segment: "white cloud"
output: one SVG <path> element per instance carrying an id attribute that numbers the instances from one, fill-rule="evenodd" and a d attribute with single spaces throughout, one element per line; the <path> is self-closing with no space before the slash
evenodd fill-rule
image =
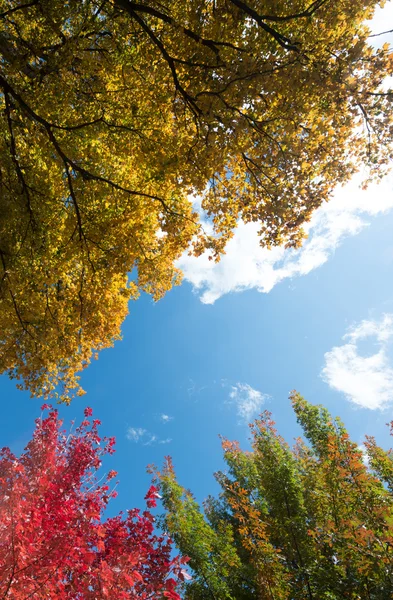
<path id="1" fill-rule="evenodd" d="M 179 267 L 183 270 L 186 280 L 191 283 L 203 303 L 212 304 L 225 294 L 254 288 L 263 293 L 268 293 L 281 281 L 306 274 L 323 265 L 347 236 L 354 236 L 369 224 L 367 219 L 390 210 L 393 206 L 393 177 L 389 176 L 379 185 L 373 184 L 366 190 L 361 190 L 359 186 L 362 178 L 356 178 L 343 188 L 338 189 L 333 199 L 317 210 L 307 228 L 308 238 L 301 249 L 294 251 L 276 247 L 269 251 L 260 247 L 257 233 L 259 225 L 240 223 L 232 240 L 228 243 L 226 253 L 218 264 L 212 262 L 205 256 L 197 258 L 184 255 L 179 262 Z M 387 2 L 383 8 L 377 7 L 374 17 L 368 24 L 372 33 L 377 34 L 390 29 L 389 25 L 393 18 L 393 2 Z M 393 42 L 392 33 L 383 36 L 373 37 L 368 40 L 375 46 L 380 46 L 386 42 Z M 392 78 L 387 78 L 386 84 L 392 85 Z M 201 200 L 195 199 L 196 209 Z M 205 229 L 209 230 L 209 224 L 205 223 Z"/>
<path id="2" fill-rule="evenodd" d="M 388 342 L 393 335 L 393 315 L 388 314 L 383 317 L 381 321 L 365 320 L 350 329 L 342 339 L 347 342 L 340 346 L 333 347 L 331 351 L 325 353 L 325 365 L 321 374 L 323 379 L 332 388 L 345 394 L 348 399 L 359 406 L 371 409 L 383 409 L 393 400 L 393 369 L 390 364 L 387 349 Z M 371 337 L 376 340 L 377 348 L 375 353 L 367 356 L 363 356 L 359 354 L 358 342 Z"/>
<path id="3" fill-rule="evenodd" d="M 161 414 L 160 417 L 161 422 L 165 424 L 173 420 L 174 417 L 170 416 L 166 414 Z"/>
<path id="4" fill-rule="evenodd" d="M 362 453 L 362 460 L 365 466 L 368 467 L 370 466 L 370 459 L 367 450 L 366 446 L 363 444 L 362 444 L 358 446 L 358 448 Z"/>
<path id="5" fill-rule="evenodd" d="M 281 247 L 269 250 L 260 247 L 257 233 L 259 225 L 240 223 L 233 238 L 227 245 L 226 253 L 217 264 L 204 255 L 198 258 L 186 255 L 179 260 L 178 265 L 182 270 L 186 280 L 191 283 L 203 303 L 212 304 L 225 294 L 254 288 L 263 293 L 269 293 L 280 281 L 307 274 L 325 263 L 346 237 L 356 235 L 369 224 L 370 217 L 385 213 L 393 207 L 393 176 L 388 176 L 378 185 L 373 183 L 365 191 L 360 188 L 362 178 L 359 176 L 344 187 L 337 190 L 333 199 L 316 210 L 307 228 L 308 238 L 299 250 L 286 250 Z"/>
<path id="6" fill-rule="evenodd" d="M 232 386 L 229 395 L 229 403 L 236 405 L 237 413 L 240 419 L 248 423 L 255 417 L 258 415 L 265 401 L 269 396 L 253 388 L 249 384 L 241 383 L 237 383 L 236 385 Z"/>
<path id="7" fill-rule="evenodd" d="M 141 428 L 137 428 L 129 427 L 127 430 L 126 436 L 128 440 L 132 441 L 137 442 L 142 438 L 148 433 L 145 429 Z"/>
<path id="8" fill-rule="evenodd" d="M 169 443 L 173 440 L 169 438 L 161 439 L 156 435 L 143 428 L 128 427 L 126 434 L 126 438 L 131 441 L 147 446 L 155 444 L 165 444 Z"/>
<path id="9" fill-rule="evenodd" d="M 376 337 L 379 342 L 383 343 L 388 341 L 393 334 L 393 315 L 389 314 L 385 314 L 380 323 L 372 320 L 363 320 L 357 325 L 353 326 L 343 338 L 344 339 L 348 339 L 351 343 L 355 343 L 360 340 L 373 336 Z"/>
<path id="10" fill-rule="evenodd" d="M 226 253 L 218 264 L 208 260 L 207 255 L 197 258 L 184 254 L 178 263 L 184 274 L 186 280 L 190 282 L 204 304 L 212 304 L 225 294 L 254 288 L 263 293 L 268 293 L 281 281 L 304 275 L 323 265 L 346 238 L 357 234 L 369 224 L 369 218 L 384 213 L 393 208 L 393 177 L 389 176 L 382 183 L 370 185 L 366 191 L 359 188 L 363 178 L 359 176 L 344 187 L 337 190 L 333 199 L 318 209 L 307 227 L 308 238 L 300 250 L 286 250 L 282 248 L 274 248 L 269 251 L 260 247 L 257 233 L 259 226 L 253 223 L 248 224 L 240 223 L 233 238 L 227 245 Z M 372 33 L 377 34 L 387 30 L 393 18 L 393 2 L 387 2 L 383 8 L 377 7 L 374 17 L 368 24 Z M 392 33 L 385 36 L 372 37 L 368 40 L 375 46 L 381 46 L 385 41 L 393 42 Z M 200 199 L 194 199 L 196 209 L 200 209 Z M 211 228 L 207 221 L 204 226 L 207 231 Z M 386 83 L 391 82 L 391 78 L 387 78 Z"/>
<path id="11" fill-rule="evenodd" d="M 392 30 L 393 14 L 393 2 L 386 2 L 386 4 L 383 8 L 379 7 L 376 8 L 373 19 L 368 24 L 372 34 L 375 36 L 368 40 L 373 46 L 378 47 L 387 42 L 391 44 L 393 39 L 392 33 L 389 31 Z M 384 32 L 388 32 L 383 35 L 379 35 Z"/>

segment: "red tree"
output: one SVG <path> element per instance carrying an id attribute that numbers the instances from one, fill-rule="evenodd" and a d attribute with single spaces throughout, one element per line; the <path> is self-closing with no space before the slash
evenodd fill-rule
<path id="1" fill-rule="evenodd" d="M 182 567 L 187 559 L 171 558 L 171 541 L 166 537 L 156 535 L 154 531 L 154 519 L 149 511 L 130 510 L 127 514 L 102 520 L 104 509 L 110 498 L 116 494 L 110 487 L 110 481 L 117 475 L 113 470 L 99 482 L 96 474 L 103 456 L 114 452 L 114 438 L 104 438 L 101 442 L 98 432 L 99 421 L 87 419 L 92 415 L 91 409 L 85 409 L 85 419 L 74 433 L 66 434 L 56 410 L 45 404 L 43 410 L 50 409 L 46 418 L 37 419 L 34 435 L 21 457 L 17 458 L 7 447 L 0 451 L 0 597 L 18 600 L 37 599 L 55 599 L 89 600 L 105 598 L 142 600 L 164 598 L 181 600 L 176 591 L 177 582 L 183 578 Z M 157 491 L 153 485 L 146 496 L 147 508 L 155 507 Z"/>

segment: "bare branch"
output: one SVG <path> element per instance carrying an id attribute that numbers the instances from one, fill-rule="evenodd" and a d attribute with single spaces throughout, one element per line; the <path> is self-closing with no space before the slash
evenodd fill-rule
<path id="1" fill-rule="evenodd" d="M 380 33 L 374 34 L 372 34 L 368 36 L 369 38 L 378 37 L 383 35 L 387 35 L 388 34 L 393 33 L 393 29 L 385 31 L 384 31 Z"/>

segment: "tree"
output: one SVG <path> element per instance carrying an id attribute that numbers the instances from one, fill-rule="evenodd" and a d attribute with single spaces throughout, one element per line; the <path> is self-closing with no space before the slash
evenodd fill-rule
<path id="1" fill-rule="evenodd" d="M 263 600 L 386 600 L 393 595 L 393 451 L 383 451 L 370 436 L 365 441 L 370 466 L 365 465 L 363 451 L 350 439 L 342 421 L 331 417 L 325 408 L 311 405 L 296 393 L 291 393 L 293 408 L 307 440 L 297 439 L 294 448 L 290 447 L 276 431 L 270 413 L 266 412 L 251 425 L 252 452 L 243 452 L 237 443 L 224 440 L 222 444 L 228 471 L 215 474 L 222 491 L 218 498 L 209 497 L 205 504 L 203 513 L 192 495 L 178 484 L 170 458 L 162 472 L 156 472 L 166 512 L 162 522 L 179 549 L 190 557 L 190 566 L 194 572 L 194 579 L 185 586 L 184 598 L 195 600 L 249 600 L 257 598 Z"/>
<path id="2" fill-rule="evenodd" d="M 206 250 L 219 259 L 239 220 L 259 222 L 262 245 L 298 246 L 304 236 L 302 226 L 325 200 L 362 165 L 368 165 L 376 176 L 383 176 L 392 153 L 392 129 L 391 92 L 384 89 L 383 82 L 392 69 L 392 58 L 387 46 L 375 51 L 366 43 L 370 31 L 361 23 L 372 16 L 376 0 L 275 0 L 163 0 L 83 0 L 29 0 L 0 0 L 0 158 L 0 372 L 7 372 L 35 395 L 51 395 L 60 383 L 59 396 L 64 402 L 80 391 L 77 375 L 97 352 L 118 340 L 129 302 L 143 290 L 157 299 L 181 279 L 175 261 L 188 249 L 198 254 Z M 199 222 L 189 194 L 200 195 L 209 221 L 206 232 Z"/>
<path id="3" fill-rule="evenodd" d="M 113 453 L 114 438 L 100 440 L 98 433 L 99 420 L 88 421 L 93 411 L 85 409 L 85 419 L 75 431 L 67 436 L 54 409 L 44 418 L 37 419 L 34 434 L 24 453 L 18 458 L 7 448 L 2 449 L 0 455 L 0 595 L 2 599 L 25 600 L 29 598 L 45 599 L 50 598 L 80 600 L 112 598 L 144 600 L 164 598 L 181 599 L 176 590 L 178 579 L 183 577 L 182 565 L 187 561 L 171 557 L 171 540 L 165 536 L 157 536 L 154 532 L 154 518 L 149 511 L 130 510 L 125 516 L 121 515 L 103 520 L 103 512 L 108 502 L 116 493 L 109 482 L 117 475 L 113 470 L 97 482 L 97 471 L 104 455 Z M 152 485 L 146 497 L 148 509 L 156 505 L 157 489 Z"/>

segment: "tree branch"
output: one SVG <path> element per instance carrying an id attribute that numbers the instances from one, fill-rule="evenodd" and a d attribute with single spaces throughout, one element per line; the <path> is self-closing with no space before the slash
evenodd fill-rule
<path id="1" fill-rule="evenodd" d="M 11 14 L 17 11 L 25 9 L 30 7 L 35 6 L 38 4 L 38 0 L 32 0 L 31 2 L 19 5 L 0 14 L 0 18 L 4 18 L 10 14 Z"/>
<path id="2" fill-rule="evenodd" d="M 58 155 L 62 160 L 65 165 L 67 165 L 80 174 L 84 180 L 91 180 L 100 181 L 110 186 L 114 189 L 121 191 L 133 196 L 138 196 L 151 199 L 160 202 L 166 212 L 171 215 L 193 221 L 187 217 L 175 211 L 169 207 L 163 198 L 150 194 L 126 188 L 107 178 L 92 173 L 79 165 L 65 154 L 60 145 L 52 130 L 53 126 L 42 117 L 35 112 L 11 86 L 1 74 L 0 76 L 0 87 L 2 87 L 5 93 L 11 95 L 20 106 L 32 119 L 40 124 L 44 128 Z M 67 176 L 69 183 L 71 175 L 68 170 Z"/>
<path id="3" fill-rule="evenodd" d="M 268 25 L 264 22 L 265 18 L 256 11 L 241 0 L 231 0 L 229 1 L 251 17 L 264 31 L 274 38 L 277 42 L 283 49 L 293 51 L 299 53 L 300 51 L 298 44 L 294 43 L 288 38 L 284 36 Z"/>

